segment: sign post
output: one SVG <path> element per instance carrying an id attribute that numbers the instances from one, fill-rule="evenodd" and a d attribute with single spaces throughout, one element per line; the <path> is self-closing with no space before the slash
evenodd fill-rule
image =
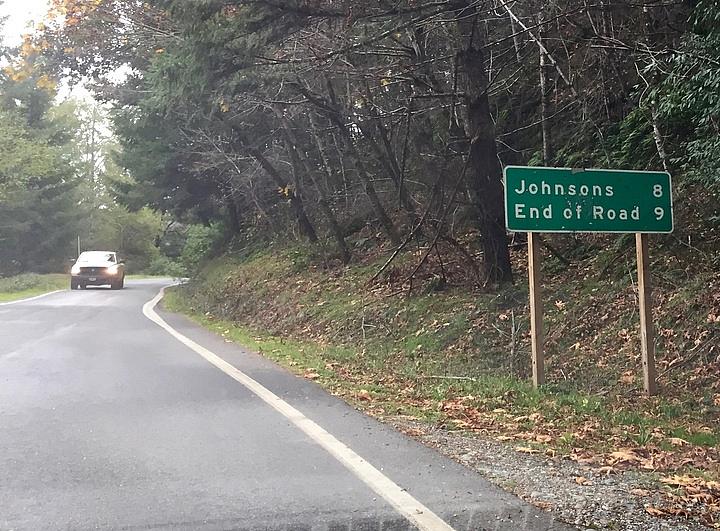
<path id="1" fill-rule="evenodd" d="M 528 266 L 530 310 L 532 368 L 533 384 L 535 388 L 544 384 L 544 340 L 543 317 L 543 307 L 541 285 L 541 272 L 542 258 L 540 244 L 540 235 L 535 233 L 528 233 Z"/>
<path id="2" fill-rule="evenodd" d="M 531 334 L 533 362 L 533 382 L 536 387 L 544 383 L 544 341 L 540 271 L 541 257 L 538 232 L 636 233 L 638 266 L 638 296 L 639 300 L 644 387 L 648 395 L 657 393 L 648 250 L 648 233 L 672 233 L 673 221 L 671 176 L 666 172 L 529 167 L 507 166 L 504 171 L 506 224 L 508 230 L 528 233 Z"/>
<path id="3" fill-rule="evenodd" d="M 636 238 L 636 246 L 638 274 L 638 291 L 641 337 L 641 349 L 644 380 L 644 388 L 647 394 L 653 397 L 657 392 L 654 334 L 654 327 L 652 319 L 651 293 L 648 248 L 648 235 L 637 233 Z"/>

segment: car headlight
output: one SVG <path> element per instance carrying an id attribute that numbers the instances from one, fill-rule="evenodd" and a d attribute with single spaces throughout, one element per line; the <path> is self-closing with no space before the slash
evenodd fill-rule
<path id="1" fill-rule="evenodd" d="M 116 265 L 114 265 L 107 268 L 107 272 L 112 275 L 114 275 L 118 273 L 118 266 Z"/>
<path id="2" fill-rule="evenodd" d="M 80 266 L 76 264 L 77 265 L 73 265 L 71 269 L 71 274 L 74 275 L 78 275 L 81 271 Z"/>

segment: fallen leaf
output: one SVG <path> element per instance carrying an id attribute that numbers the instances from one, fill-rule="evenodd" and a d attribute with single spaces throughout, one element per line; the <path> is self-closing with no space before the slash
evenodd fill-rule
<path id="1" fill-rule="evenodd" d="M 649 506 L 645 508 L 646 512 L 651 515 L 656 516 L 665 516 L 666 512 L 661 509 L 655 507 Z"/>
<path id="2" fill-rule="evenodd" d="M 581 476 L 579 476 L 574 478 L 575 482 L 579 485 L 592 485 L 592 483 L 588 478 Z"/>
<path id="3" fill-rule="evenodd" d="M 536 449 L 528 447 L 515 447 L 516 451 L 523 453 L 532 454 L 536 454 L 540 453 L 540 451 Z"/>
<path id="4" fill-rule="evenodd" d="M 602 466 L 597 469 L 597 472 L 603 474 L 608 475 L 617 473 L 617 471 L 614 467 L 610 466 Z"/>
<path id="5" fill-rule="evenodd" d="M 633 453 L 632 450 L 618 450 L 609 454 L 609 456 L 614 463 L 624 463 L 622 462 L 630 463 L 634 463 L 642 461 L 640 457 Z"/>
<path id="6" fill-rule="evenodd" d="M 626 384 L 633 384 L 635 381 L 635 375 L 633 371 L 628 371 L 624 373 L 623 373 L 620 379 L 620 382 Z"/>
<path id="7" fill-rule="evenodd" d="M 309 369 L 304 372 L 304 377 L 311 380 L 315 380 L 319 378 L 320 376 L 318 373 L 312 370 Z"/>
<path id="8" fill-rule="evenodd" d="M 425 431 L 419 428 L 412 428 L 400 427 L 399 430 L 406 435 L 413 437 L 417 437 L 421 436 L 425 434 Z"/>
<path id="9" fill-rule="evenodd" d="M 534 506 L 543 510 L 548 510 L 552 509 L 553 505 L 551 502 L 545 501 L 531 501 Z"/>
<path id="10" fill-rule="evenodd" d="M 356 395 L 359 400 L 368 401 L 372 399 L 372 397 L 370 393 L 366 390 L 365 389 L 361 389 Z"/>
<path id="11" fill-rule="evenodd" d="M 648 496 L 650 493 L 650 491 L 643 489 L 637 488 L 630 490 L 630 493 L 636 496 Z"/>

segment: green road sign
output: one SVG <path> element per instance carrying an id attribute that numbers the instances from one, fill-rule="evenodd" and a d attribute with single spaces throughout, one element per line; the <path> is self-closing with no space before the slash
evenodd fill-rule
<path id="1" fill-rule="evenodd" d="M 509 230 L 520 232 L 603 232 L 626 233 L 668 233 L 673 231 L 672 192 L 670 175 L 666 172 L 555 168 L 507 166 L 505 170 L 505 193 L 506 225 Z"/>

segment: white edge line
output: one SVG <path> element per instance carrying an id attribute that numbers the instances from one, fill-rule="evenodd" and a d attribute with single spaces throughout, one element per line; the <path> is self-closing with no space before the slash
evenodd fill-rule
<path id="1" fill-rule="evenodd" d="M 0 303 L 0 306 L 5 306 L 23 303 L 33 301 L 39 299 L 58 293 L 62 292 L 67 290 L 56 290 L 36 296 L 28 298 L 16 300 L 5 302 Z"/>
<path id="2" fill-rule="evenodd" d="M 143 314 L 183 344 L 201 356 L 213 365 L 244 386 L 267 404 L 284 416 L 293 424 L 319 445 L 392 506 L 405 518 L 421 531 L 453 531 L 453 528 L 438 516 L 350 448 L 305 415 L 255 380 L 209 350 L 174 329 L 155 312 L 155 308 L 164 295 L 165 287 L 158 294 L 143 306 Z"/>

